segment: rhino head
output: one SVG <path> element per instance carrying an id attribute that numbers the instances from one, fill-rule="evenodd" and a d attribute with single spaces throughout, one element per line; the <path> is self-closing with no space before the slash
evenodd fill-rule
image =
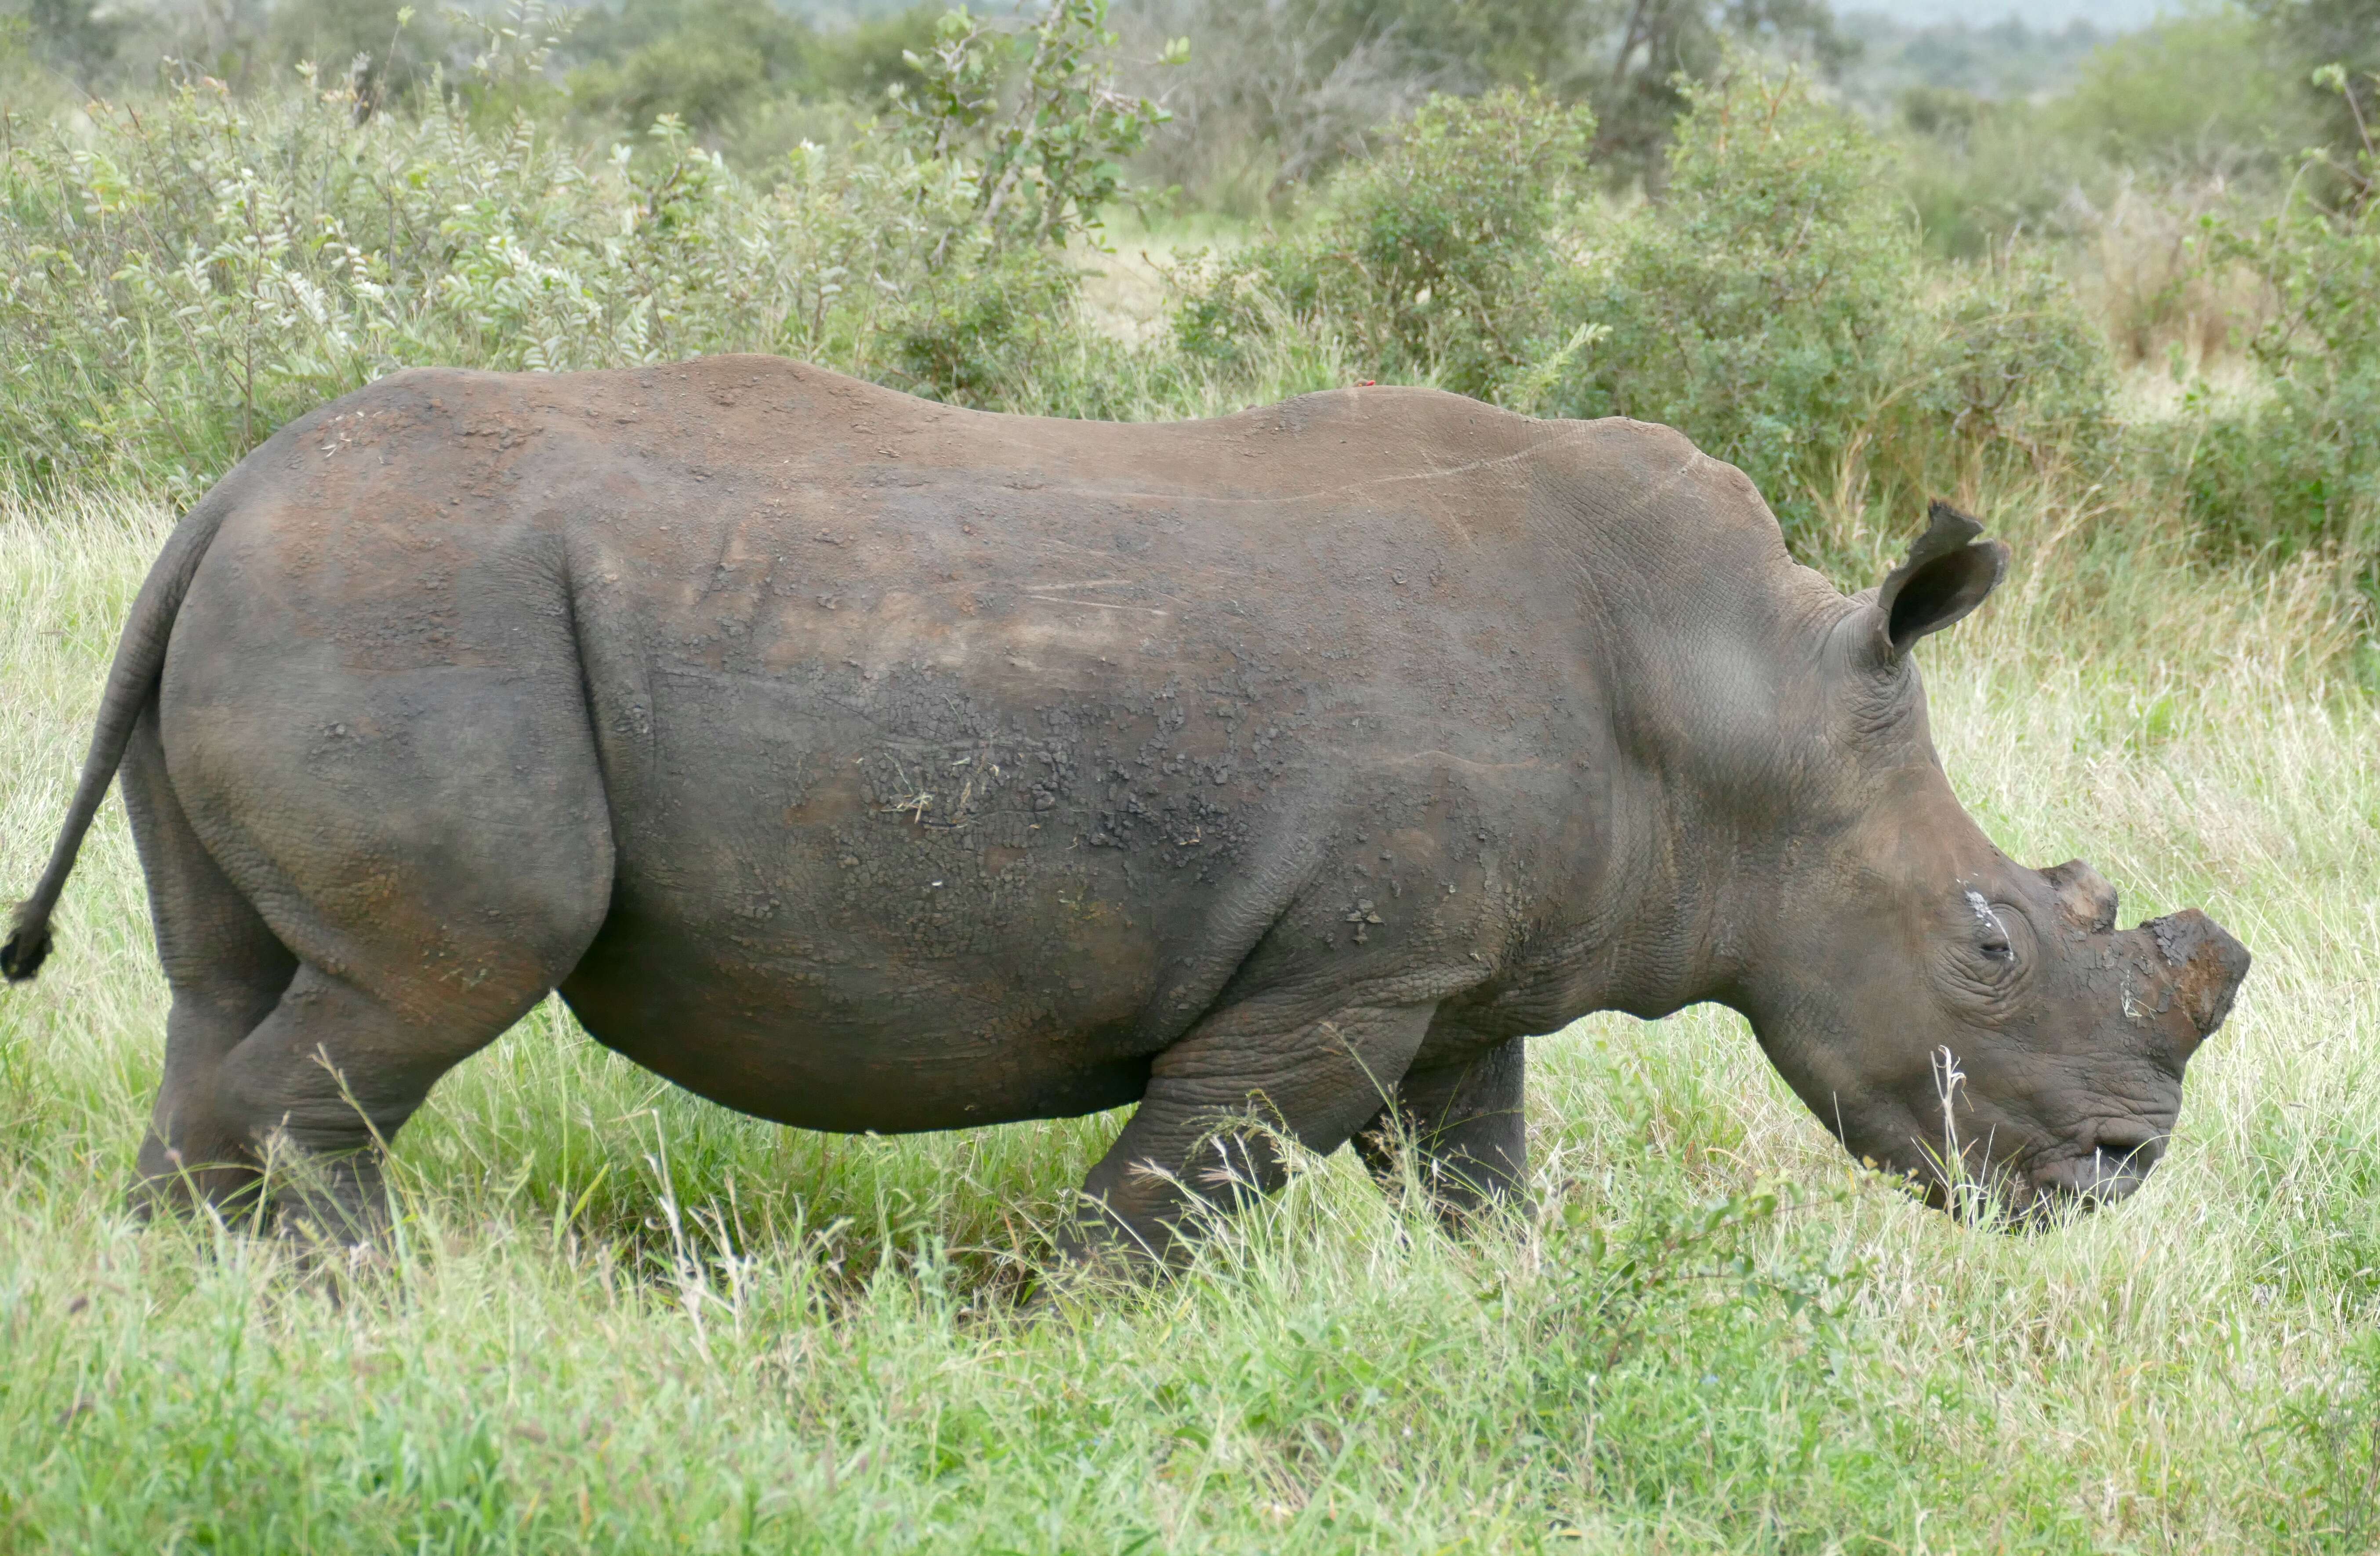
<path id="1" fill-rule="evenodd" d="M 1756 911 L 1734 926 L 1747 954 L 1732 997 L 1786 1080 L 1855 1156 L 1911 1177 L 1933 1204 L 1962 1212 L 1994 1201 L 2022 1224 L 2060 1205 L 2102 1205 L 2131 1193 L 2161 1156 L 2179 1113 L 2185 1064 L 2226 1017 L 2251 957 L 2217 923 L 2193 908 L 2119 930 L 2117 893 L 2081 860 L 2036 870 L 2006 858 L 1957 802 L 1932 746 L 1911 647 L 1975 609 L 2001 578 L 2008 553 L 1973 520 L 1937 503 L 1928 532 L 1875 592 L 1850 599 L 1824 627 L 1813 692 L 1789 721 L 1801 728 L 1805 803 L 1757 867 Z"/>

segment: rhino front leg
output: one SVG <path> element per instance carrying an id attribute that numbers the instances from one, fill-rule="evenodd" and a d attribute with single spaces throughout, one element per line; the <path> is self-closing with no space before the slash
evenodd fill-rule
<path id="1" fill-rule="evenodd" d="M 1228 1210 L 1280 1185 L 1283 1170 L 1269 1130 L 1276 1129 L 1319 1154 L 1337 1150 L 1390 1097 L 1433 1017 L 1434 1006 L 1355 1007 L 1316 1020 L 1254 1002 L 1216 1015 L 1156 1059 L 1141 1105 L 1084 1184 L 1084 1206 L 1061 1249 L 1071 1258 L 1094 1261 L 1112 1256 L 1137 1269 L 1177 1264 L 1186 1254 L 1187 1222 L 1202 1208 Z"/>
<path id="2" fill-rule="evenodd" d="M 1485 1208 L 1515 1198 L 1525 1176 L 1527 1157 L 1524 1120 L 1525 1039 L 1514 1038 L 1457 1062 L 1408 1072 L 1400 1084 L 1392 1109 L 1386 1108 L 1355 1137 L 1358 1149 L 1376 1179 L 1393 1193 L 1401 1175 L 1395 1149 L 1401 1139 L 1410 1143 L 1417 1179 L 1448 1223 L 1460 1223 Z"/>

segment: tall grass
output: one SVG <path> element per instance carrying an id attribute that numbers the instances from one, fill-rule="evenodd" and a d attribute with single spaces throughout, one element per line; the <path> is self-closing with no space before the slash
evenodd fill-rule
<path id="1" fill-rule="evenodd" d="M 2202 904 L 2257 954 L 2233 1021 L 2193 1064 L 2177 1142 L 2143 1192 L 2120 1209 L 2027 1238 L 1967 1233 L 1851 1171 L 1728 1014 L 1705 1010 L 1653 1025 L 1597 1016 L 1535 1047 L 1533 1211 L 1457 1243 L 1339 1160 L 1307 1163 L 1285 1194 L 1223 1232 L 1187 1277 L 1150 1292 L 1082 1293 L 1035 1317 L 1016 1308 L 1014 1273 L 1116 1123 L 1112 1117 L 901 1139 L 814 1136 L 698 1103 L 595 1047 L 550 1006 L 452 1076 L 397 1143 L 400 1229 L 370 1266 L 335 1278 L 266 1242 L 203 1223 L 136 1227 L 119 1202 L 157 1070 L 164 1002 L 128 835 L 112 806 L 64 904 L 60 952 L 39 983 L 0 995 L 0 1550 L 2369 1550 L 2380 1538 L 2380 709 L 2339 678 L 2338 598 L 2314 572 L 2220 573 L 2035 486 L 1975 493 L 2020 560 L 1999 599 L 1925 654 L 1937 736 L 1960 794 L 2017 858 L 2090 857 L 2125 893 L 2127 918 Z M 0 506 L 0 881 L 30 881 L 61 810 L 117 626 L 166 520 L 147 500 L 96 495 Z M 1878 562 L 1884 540 L 1846 528 L 1832 548 Z"/>

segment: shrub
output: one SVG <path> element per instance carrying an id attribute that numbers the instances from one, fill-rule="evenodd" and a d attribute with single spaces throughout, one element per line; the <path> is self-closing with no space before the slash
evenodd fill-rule
<path id="1" fill-rule="evenodd" d="M 2252 164 L 2277 165 L 2318 128 L 2301 103 L 2264 28 L 2246 15 L 2228 12 L 2176 18 L 2105 43 L 2084 62 L 2080 80 L 2046 112 L 2051 127 L 2067 142 L 2092 147 L 2118 164 L 2202 174 L 2236 173 Z"/>
<path id="2" fill-rule="evenodd" d="M 2340 183 L 2368 198 L 2375 191 L 2369 167 L 2358 155 L 2380 123 L 2380 0 L 2243 0 L 2245 8 L 2266 25 L 2272 45 L 2292 68 L 2300 110 L 2311 115 L 2328 156 L 2326 170 Z"/>
<path id="3" fill-rule="evenodd" d="M 1075 281 L 1062 249 L 1119 190 L 1115 156 L 1155 110 L 1107 88 L 1096 0 L 1067 0 L 1038 29 L 1021 91 L 962 123 L 951 103 L 833 151 L 805 144 L 777 164 L 765 186 L 743 179 L 669 115 L 634 150 L 590 153 L 521 113 L 496 115 L 504 98 L 535 97 L 546 37 L 490 48 L 474 78 L 415 115 L 367 113 L 366 82 L 240 98 L 213 79 L 182 80 L 140 109 L 93 103 L 86 127 L 34 132 L 10 119 L 0 155 L 0 482 L 44 486 L 99 478 L 193 494 L 290 417 L 402 366 L 431 364 L 540 370 L 618 366 L 722 350 L 779 351 L 972 403 L 1026 406 L 1055 334 L 1070 328 Z"/>
<path id="4" fill-rule="evenodd" d="M 665 115 L 676 115 L 698 134 L 710 135 L 742 122 L 769 99 L 812 85 L 819 50 L 810 30 L 764 0 L 630 0 L 616 13 L 602 11 L 576 30 L 574 52 L 589 57 L 568 76 L 571 97 L 583 107 L 640 129 Z"/>
<path id="5" fill-rule="evenodd" d="M 2118 176 L 2095 151 L 2063 135 L 2046 112 L 2028 103 L 1990 100 L 1947 89 L 1920 88 L 1904 94 L 1899 106 L 1903 133 L 1899 169 L 1902 197 L 1914 213 L 1925 246 L 1940 257 L 1976 259 L 2011 233 L 2065 232 L 2092 219 L 2091 190 L 2104 197 Z"/>
<path id="6" fill-rule="evenodd" d="M 1030 249 L 1003 254 L 995 249 L 965 256 L 922 279 L 916 302 L 893 331 L 890 359 L 899 386 L 929 397 L 991 408 L 1017 408 L 1011 389 L 1032 379 L 1068 333 L 1076 275 L 1045 249 Z"/>
<path id="7" fill-rule="evenodd" d="M 1570 310 L 1606 333 L 1554 401 L 1568 415 L 1627 415 L 1682 427 L 1708 453 L 1742 468 L 1780 511 L 1799 511 L 1798 492 L 1830 474 L 1852 429 L 1866 420 L 1889 389 L 1900 337 L 1920 301 L 1914 236 L 1894 201 L 1886 150 L 1849 116 L 1818 102 L 1797 74 L 1775 79 L 1742 67 L 1715 84 L 1692 88 L 1670 154 L 1667 197 L 1632 212 L 1597 240 L 1573 283 Z"/>
<path id="8" fill-rule="evenodd" d="M 1549 241 L 1561 201 L 1584 169 L 1596 128 L 1591 111 L 1558 103 L 1538 91 L 1505 89 L 1475 100 L 1434 97 L 1388 153 L 1355 174 L 1316 259 L 1326 304 L 1356 326 L 1356 337 L 1384 363 L 1431 370 L 1449 387 L 1466 393 L 1485 393 L 1527 359 L 1528 348 L 1547 327 L 1542 308 L 1544 274 L 1553 258 Z"/>
<path id="9" fill-rule="evenodd" d="M 45 484 L 70 478 L 138 479 L 186 493 L 202 487 L 288 417 L 404 365 L 434 364 L 552 370 L 631 364 L 716 350 L 772 349 L 866 370 L 929 249 L 966 215 L 965 191 L 951 167 L 922 163 L 896 146 L 845 154 L 805 151 L 766 195 L 752 189 L 669 120 L 657 127 L 648 156 L 591 159 L 521 120 L 495 132 L 478 129 L 462 108 L 353 123 L 353 88 L 243 103 L 212 83 L 184 84 L 142 113 L 95 104 L 86 136 L 11 137 L 0 173 L 0 353 L 10 377 L 0 405 L 0 479 Z"/>
<path id="10" fill-rule="evenodd" d="M 1166 103 L 1175 116 L 1155 135 L 1138 164 L 1160 182 L 1176 185 L 1196 204 L 1243 216 L 1260 213 L 1364 149 L 1377 129 L 1402 121 L 1428 94 L 1437 72 L 1415 56 L 1414 36 L 1402 28 L 1374 26 L 1324 0 L 1135 0 L 1118 13 L 1127 34 L 1151 46 L 1180 36 L 1191 43 L 1186 67 L 1163 83 Z"/>
<path id="11" fill-rule="evenodd" d="M 463 43 L 459 29 L 435 6 L 417 6 L 405 0 L 283 0 L 271 12 L 265 41 L 271 55 L 284 67 L 312 60 L 325 78 L 355 75 L 361 103 L 370 109 L 402 102 L 429 86 L 439 67 L 453 62 Z"/>
<path id="12" fill-rule="evenodd" d="M 2380 599 L 2380 197 L 2327 208 L 2300 187 L 2281 212 L 2251 230 L 2216 219 L 2207 222 L 2205 255 L 2210 265 L 2242 264 L 2264 283 L 2273 306 L 2250 350 L 2268 378 L 2266 392 L 2241 404 L 2221 405 L 2200 385 L 2191 399 L 2198 417 L 2184 423 L 2183 476 L 2187 505 L 2207 544 L 2225 554 L 2268 553 L 2283 559 L 2310 550 L 2336 553 L 2366 593 Z M 2380 179 L 2380 157 L 2367 142 L 2359 164 L 2366 188 Z"/>
<path id="13" fill-rule="evenodd" d="M 2000 248 L 1971 266 L 1931 266 L 1895 194 L 1889 151 L 1855 120 L 1820 102 L 1798 75 L 1772 76 L 1741 62 L 1719 82 L 1690 87 L 1662 197 L 1616 216 L 1569 200 L 1592 121 L 1537 95 L 1506 91 L 1469 103 L 1435 99 L 1394 151 L 1346 179 L 1313 236 L 1245 249 L 1194 286 L 1174 316 L 1174 338 L 1184 353 L 1229 371 L 1285 329 L 1328 332 L 1378 376 L 1419 377 L 1519 408 L 1574 416 L 1628 415 L 1676 426 L 1753 478 L 1806 553 L 1822 496 L 1856 502 L 1873 472 L 1912 483 L 1956 480 L 1989 460 L 2039 460 L 2095 441 L 2107 419 L 2112 376 L 2104 340 L 2053 268 L 2031 249 Z"/>
<path id="14" fill-rule="evenodd" d="M 1139 150 L 1167 114 L 1151 100 L 1116 91 L 1108 55 L 1119 40 L 1107 27 L 1108 0 L 1050 0 L 1041 20 L 1020 31 L 957 7 L 941 18 L 930 53 L 910 56 L 922 83 L 904 101 L 931 158 L 968 163 L 975 193 L 974 214 L 995 249 L 1028 244 L 1062 246 L 1075 233 L 1099 234 L 1102 210 L 1124 192 L 1123 161 Z M 938 247 L 933 261 L 939 267 L 946 249 Z"/>
<path id="15" fill-rule="evenodd" d="M 1192 354 L 1222 363 L 1235 360 L 1287 312 L 1333 330 L 1383 375 L 1427 376 L 1461 392 L 1488 395 L 1524 367 L 1548 327 L 1544 280 L 1558 261 L 1551 246 L 1558 214 L 1585 164 L 1595 122 L 1586 108 L 1561 105 L 1540 92 L 1503 89 L 1476 99 L 1434 96 L 1383 156 L 1346 176 L 1313 236 L 1259 246 L 1236 258 L 1186 300 L 1175 318 L 1176 340 Z"/>
<path id="16" fill-rule="evenodd" d="M 1873 475 L 1938 490 L 1993 460 L 2036 461 L 2095 433 L 2105 420 L 2112 377 L 2100 334 L 2046 261 L 2024 249 L 2001 249 L 1977 263 L 1938 269 L 1924 260 L 1917 234 L 1895 197 L 1890 152 L 1857 121 L 1817 100 L 1799 75 L 1773 76 L 1742 65 L 1718 82 L 1693 89 L 1672 148 L 1667 197 L 1633 210 L 1589 240 L 1557 315 L 1585 346 L 1547 399 L 1572 415 L 1623 414 L 1675 425 L 1753 478 L 1803 555 L 1824 549 L 1815 524 L 1827 501 L 1857 510 Z"/>
<path id="17" fill-rule="evenodd" d="M 1979 263 L 1959 267 L 1927 297 L 1908 338 L 1898 386 L 1888 390 L 1888 406 L 1911 419 L 1900 441 L 1905 446 L 1937 435 L 1964 455 L 2008 445 L 2034 452 L 2039 443 L 2057 442 L 2064 452 L 2094 443 L 2108 430 L 2115 380 L 2106 334 L 2042 251 L 2011 244 L 1986 254 Z"/>
<path id="18" fill-rule="evenodd" d="M 856 18 L 846 28 L 818 36 L 818 71 L 822 86 L 865 106 L 880 105 L 890 93 L 915 91 L 924 80 L 913 60 L 930 52 L 943 6 L 929 0 L 901 11 Z"/>
<path id="19" fill-rule="evenodd" d="M 11 5 L 0 19 L 0 45 L 21 49 L 43 67 L 86 82 L 103 73 L 116 59 L 126 29 L 125 18 L 111 13 L 95 0 L 26 0 L 22 6 Z"/>

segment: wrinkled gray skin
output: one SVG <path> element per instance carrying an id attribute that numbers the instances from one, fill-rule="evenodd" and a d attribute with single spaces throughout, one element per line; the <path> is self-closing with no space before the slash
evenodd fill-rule
<path id="1" fill-rule="evenodd" d="M 597 1039 L 683 1086 L 746 1112 L 820 1130 L 928 1131 L 1140 1104 L 1090 1178 L 1074 1249 L 1173 1253 L 1191 1195 L 1222 1201 L 1280 1174 L 1250 1109 L 1319 1152 L 1354 1141 L 1388 1171 L 1390 1099 L 1451 1214 L 1508 1191 L 1524 1170 L 1524 1042 L 1600 1008 L 1654 1017 L 1705 1000 L 1742 1010 L 1783 1076 L 1850 1149 L 1943 1193 L 1946 1149 L 2020 1210 L 2132 1188 L 2175 1125 L 2184 1060 L 2226 1013 L 2247 954 L 2195 911 L 2117 933 L 2114 894 L 2082 864 L 2037 872 L 2003 857 L 1955 801 L 1932 747 L 1911 646 L 1982 602 L 2005 554 L 1947 508 L 1880 590 L 1849 599 L 1792 561 L 1747 479 L 1659 426 L 1528 420 L 1444 394 L 1386 388 L 1322 394 L 1212 422 L 1132 427 L 998 417 L 940 407 L 775 359 L 733 358 L 568 377 L 407 371 L 292 423 L 212 492 L 178 527 L 133 611 L 67 832 L 4 956 L 12 978 L 30 975 L 76 845 L 119 761 L 173 998 L 164 1080 L 139 1169 L 153 1191 L 236 1199 L 278 1140 L 327 1165 L 310 1204 L 365 1219 L 378 1200 L 375 1155 L 442 1076 L 557 989 Z M 1943 1053 L 1965 1075 L 1945 1119 Z"/>

